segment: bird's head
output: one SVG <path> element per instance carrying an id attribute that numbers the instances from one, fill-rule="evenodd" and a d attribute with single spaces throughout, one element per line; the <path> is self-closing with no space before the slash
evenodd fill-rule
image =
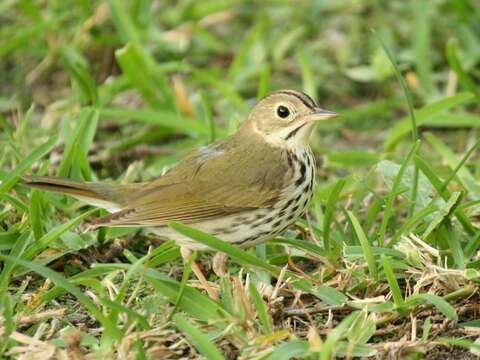
<path id="1" fill-rule="evenodd" d="M 260 100 L 254 107 L 250 113 L 243 127 L 255 132 L 264 138 L 268 142 L 276 146 L 299 147 L 304 147 L 308 145 L 309 138 L 316 122 L 333 118 L 338 114 L 320 108 L 316 104 L 309 96 L 302 92 L 291 90 L 281 90 L 273 93 Z"/>

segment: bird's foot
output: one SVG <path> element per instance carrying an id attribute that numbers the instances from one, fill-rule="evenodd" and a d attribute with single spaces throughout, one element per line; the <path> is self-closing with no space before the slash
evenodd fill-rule
<path id="1" fill-rule="evenodd" d="M 214 272 L 217 276 L 221 278 L 227 276 L 226 267 L 226 263 L 228 259 L 228 255 L 222 252 L 217 252 L 214 256 L 212 262 L 212 268 Z"/>
<path id="2" fill-rule="evenodd" d="M 200 283 L 203 289 L 208 293 L 209 297 L 215 300 L 219 300 L 219 296 L 217 291 L 212 287 L 210 283 L 205 277 L 202 271 L 196 262 L 192 260 L 192 264 L 191 266 L 192 270 L 196 276 Z M 194 256 L 194 255 L 190 249 L 181 246 L 180 251 L 185 264 L 188 261 L 189 257 Z"/>

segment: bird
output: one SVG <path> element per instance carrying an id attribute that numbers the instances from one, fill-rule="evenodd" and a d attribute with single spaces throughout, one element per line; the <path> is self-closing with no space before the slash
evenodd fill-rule
<path id="1" fill-rule="evenodd" d="M 303 92 L 294 90 L 280 90 L 271 93 L 259 101 L 252 109 L 238 130 L 230 136 L 211 144 L 192 150 L 176 165 L 159 178 L 149 183 L 117 184 L 102 182 L 85 182 L 64 178 L 44 176 L 24 176 L 23 181 L 31 187 L 66 194 L 92 205 L 107 209 L 111 214 L 93 220 L 93 228 L 104 227 L 144 227 L 162 238 L 173 239 L 180 245 L 184 258 L 196 250 L 210 250 L 205 245 L 176 232 L 168 224 L 172 222 L 181 222 L 242 248 L 254 246 L 274 237 L 294 223 L 306 210 L 314 192 L 316 164 L 314 155 L 308 143 L 316 122 L 336 118 L 337 113 L 320 108 L 312 98 Z M 194 271 L 201 281 L 198 266 Z"/>

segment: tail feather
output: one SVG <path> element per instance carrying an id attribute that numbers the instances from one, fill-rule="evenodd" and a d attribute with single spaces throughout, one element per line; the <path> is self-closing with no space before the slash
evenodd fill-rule
<path id="1" fill-rule="evenodd" d="M 139 188 L 139 184 L 135 184 L 121 185 L 105 183 L 84 182 L 75 180 L 56 177 L 40 176 L 24 176 L 23 179 L 25 184 L 30 187 L 64 194 L 72 196 L 89 204 L 103 208 L 111 212 L 120 210 L 125 206 L 128 200 L 129 196 Z"/>

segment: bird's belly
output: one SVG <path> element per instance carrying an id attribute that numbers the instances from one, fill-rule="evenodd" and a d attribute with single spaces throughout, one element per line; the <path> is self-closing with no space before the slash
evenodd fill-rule
<path id="1" fill-rule="evenodd" d="M 313 193 L 313 186 L 306 189 L 296 187 L 289 192 L 289 196 L 277 204 L 272 208 L 254 210 L 212 220 L 197 223 L 189 224 L 192 227 L 215 236 L 225 241 L 241 247 L 249 247 L 265 241 L 279 234 L 295 221 L 306 209 Z M 207 246 L 202 244 L 167 227 L 152 228 L 152 232 L 166 239 L 174 239 L 179 245 L 194 250 L 208 250 Z M 306 182 L 311 180 L 307 177 Z"/>
<path id="2" fill-rule="evenodd" d="M 246 212 L 221 218 L 197 223 L 189 224 L 192 227 L 217 237 L 224 241 L 241 245 L 243 242 L 256 240 L 260 241 L 271 232 L 270 226 L 263 220 L 269 217 L 270 209 L 260 209 L 249 212 Z M 167 227 L 151 228 L 154 233 L 164 238 L 173 239 L 180 245 L 195 250 L 206 250 L 208 247 Z"/>
<path id="3" fill-rule="evenodd" d="M 286 186 L 279 201 L 270 208 L 258 209 L 202 222 L 188 224 L 192 227 L 215 236 L 225 241 L 241 247 L 249 247 L 270 239 L 283 231 L 305 212 L 313 195 L 315 169 L 313 155 L 308 150 L 296 157 L 297 170 L 290 184 Z M 181 246 L 194 250 L 207 250 L 208 247 L 186 236 L 180 234 L 168 227 L 159 227 L 151 229 L 154 233 L 164 238 L 173 239 Z M 298 169 L 305 167 L 303 172 Z"/>

